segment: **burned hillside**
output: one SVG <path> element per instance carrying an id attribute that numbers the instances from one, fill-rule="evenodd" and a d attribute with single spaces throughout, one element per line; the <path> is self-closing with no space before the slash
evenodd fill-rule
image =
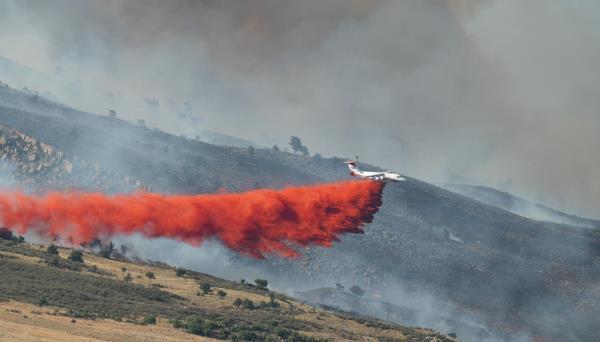
<path id="1" fill-rule="evenodd" d="M 447 332 L 456 332 L 464 340 L 478 340 L 473 334 L 473 325 L 479 325 L 492 337 L 535 336 L 552 340 L 594 340 L 600 336 L 595 319 L 600 313 L 600 234 L 597 230 L 529 219 L 502 209 L 409 177 L 408 182 L 386 185 L 382 208 L 364 235 L 346 236 L 331 249 L 306 249 L 304 258 L 292 261 L 275 258 L 259 261 L 232 254 L 228 267 L 251 267 L 273 275 L 272 282 L 275 286 L 300 290 L 332 285 L 336 283 L 361 285 L 365 290 L 365 298 L 375 297 L 402 308 L 406 314 L 396 316 L 369 309 L 367 313 L 406 324 L 425 325 Z M 208 193 L 224 190 L 239 191 L 257 188 L 316 183 L 347 178 L 347 171 L 340 158 L 317 158 L 267 149 L 218 146 L 129 123 L 119 119 L 64 109 L 34 107 L 35 112 L 9 107 L 4 103 L 0 110 L 0 123 L 35 141 L 35 148 L 43 151 L 42 142 L 52 147 L 51 157 L 61 153 L 84 170 L 105 170 L 106 175 L 96 179 L 107 188 L 126 188 L 125 184 L 141 182 L 159 193 Z M 52 183 L 30 166 L 29 155 L 22 144 L 18 154 L 7 150 L 27 178 L 43 184 Z M 57 159 L 48 168 L 48 174 L 65 174 L 63 158 L 36 156 L 34 160 Z M 96 184 L 92 175 L 84 179 L 57 176 L 56 184 Z M 2 134 L 20 134 L 7 129 Z"/>

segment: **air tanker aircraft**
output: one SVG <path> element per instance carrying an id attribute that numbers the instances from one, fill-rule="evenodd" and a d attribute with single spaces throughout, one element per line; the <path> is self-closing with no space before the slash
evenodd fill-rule
<path id="1" fill-rule="evenodd" d="M 356 161 L 351 160 L 344 163 L 348 165 L 350 172 L 351 176 L 357 177 L 368 180 L 383 182 L 393 182 L 406 181 L 406 179 L 399 174 L 394 172 L 388 171 L 383 172 L 369 171 L 363 171 L 358 168 Z"/>

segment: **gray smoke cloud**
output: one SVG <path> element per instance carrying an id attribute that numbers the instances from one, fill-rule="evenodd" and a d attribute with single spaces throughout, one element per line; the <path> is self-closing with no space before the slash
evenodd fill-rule
<path id="1" fill-rule="evenodd" d="M 290 135 L 299 135 L 312 151 L 328 155 L 360 156 L 365 160 L 427 180 L 478 183 L 498 187 L 564 210 L 596 217 L 600 190 L 595 171 L 600 167 L 600 115 L 600 80 L 594 71 L 600 66 L 599 6 L 596 1 L 494 1 L 482 2 L 456 1 L 281 1 L 269 0 L 247 1 L 104 1 L 22 1 L 4 0 L 0 4 L 0 54 L 32 68 L 32 76 L 14 75 L 5 81 L 42 88 L 68 104 L 102 114 L 114 108 L 119 116 L 134 120 L 141 118 L 150 126 L 188 135 L 201 128 L 238 136 L 265 145 L 285 145 Z"/>

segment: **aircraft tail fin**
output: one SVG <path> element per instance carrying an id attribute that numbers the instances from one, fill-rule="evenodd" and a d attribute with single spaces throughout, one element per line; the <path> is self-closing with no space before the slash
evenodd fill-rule
<path id="1" fill-rule="evenodd" d="M 353 175 L 358 172 L 360 172 L 360 171 L 357 166 L 357 162 L 353 160 L 350 160 L 345 162 L 345 164 L 347 164 L 350 171 L 350 174 Z"/>

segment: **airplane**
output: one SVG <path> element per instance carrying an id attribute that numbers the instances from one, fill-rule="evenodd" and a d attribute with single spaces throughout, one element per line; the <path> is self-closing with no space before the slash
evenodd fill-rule
<path id="1" fill-rule="evenodd" d="M 393 182 L 406 181 L 406 179 L 399 174 L 394 172 L 388 171 L 382 172 L 368 171 L 364 171 L 360 170 L 357 166 L 357 161 L 351 160 L 344 163 L 348 165 L 350 172 L 351 176 L 357 177 L 368 180 L 383 182 Z"/>

